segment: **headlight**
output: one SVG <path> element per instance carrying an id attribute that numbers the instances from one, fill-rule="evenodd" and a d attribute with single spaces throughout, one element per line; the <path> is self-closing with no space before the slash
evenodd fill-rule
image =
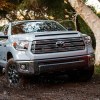
<path id="1" fill-rule="evenodd" d="M 27 50 L 29 45 L 29 42 L 25 40 L 20 41 L 14 42 L 13 43 L 13 47 L 17 50 Z"/>
<path id="2" fill-rule="evenodd" d="M 91 44 L 92 42 L 91 37 L 90 36 L 86 36 L 85 39 L 85 43 L 87 44 Z"/>
<path id="3" fill-rule="evenodd" d="M 91 37 L 85 34 L 83 34 L 83 36 L 84 40 L 87 45 L 92 44 L 92 42 Z"/>

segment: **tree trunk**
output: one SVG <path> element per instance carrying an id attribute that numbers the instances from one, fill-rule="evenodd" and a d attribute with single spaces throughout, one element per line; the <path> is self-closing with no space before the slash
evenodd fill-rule
<path id="1" fill-rule="evenodd" d="M 100 64 L 100 21 L 99 17 L 96 16 L 96 14 L 94 14 L 94 12 L 89 8 L 80 0 L 68 0 L 71 5 L 76 11 L 83 19 L 88 25 L 90 27 L 94 34 L 96 41 L 96 47 L 95 54 L 96 58 L 95 56 L 96 59 L 95 64 L 98 65 Z"/>

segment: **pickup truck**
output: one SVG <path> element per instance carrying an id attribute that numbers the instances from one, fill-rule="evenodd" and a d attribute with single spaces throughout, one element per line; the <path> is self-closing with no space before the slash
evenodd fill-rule
<path id="1" fill-rule="evenodd" d="M 14 86 L 19 84 L 21 79 L 21 75 L 42 75 L 60 73 L 58 74 L 65 73 L 72 77 L 76 77 L 78 79 L 85 80 L 89 80 L 92 76 L 94 72 L 94 60 L 95 62 L 94 51 L 91 42 L 92 42 L 90 36 L 81 33 L 77 31 L 69 31 L 57 22 L 52 20 L 23 20 L 25 21 L 20 21 L 10 22 L 2 28 L 1 32 L 0 33 L 0 68 L 5 74 L 6 79 L 8 83 L 9 84 Z"/>

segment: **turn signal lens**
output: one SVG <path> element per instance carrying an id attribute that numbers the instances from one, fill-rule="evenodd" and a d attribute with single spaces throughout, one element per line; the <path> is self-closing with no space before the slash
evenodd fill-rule
<path id="1" fill-rule="evenodd" d="M 29 42 L 25 40 L 23 41 L 13 42 L 13 47 L 17 50 L 27 50 L 29 45 Z"/>

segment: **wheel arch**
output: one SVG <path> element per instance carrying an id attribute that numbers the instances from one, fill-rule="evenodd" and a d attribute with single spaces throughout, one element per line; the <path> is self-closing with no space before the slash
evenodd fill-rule
<path id="1" fill-rule="evenodd" d="M 12 58 L 13 58 L 13 54 L 11 52 L 7 52 L 7 61 Z"/>

